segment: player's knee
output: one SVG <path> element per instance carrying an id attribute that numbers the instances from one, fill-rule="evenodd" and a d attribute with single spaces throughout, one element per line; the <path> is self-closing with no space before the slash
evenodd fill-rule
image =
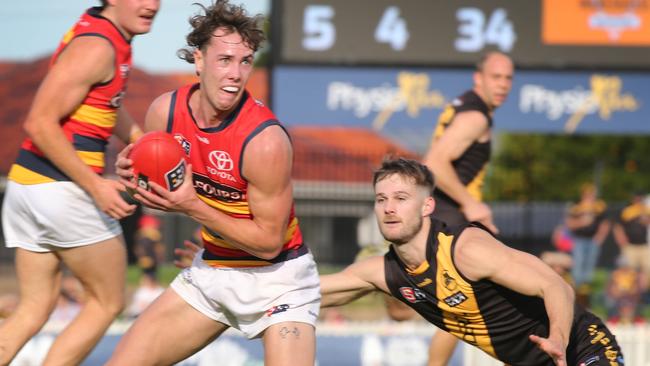
<path id="1" fill-rule="evenodd" d="M 105 310 L 113 317 L 117 317 L 124 309 L 126 305 L 125 299 L 124 296 L 116 296 L 115 298 L 111 298 L 110 300 L 105 303 Z"/>
<path id="2" fill-rule="evenodd" d="M 111 296 L 107 296 L 97 297 L 93 298 L 92 295 L 87 301 L 87 305 L 91 302 L 96 302 L 99 309 L 110 317 L 114 318 L 118 316 L 124 310 L 126 302 L 123 294 L 115 294 Z"/>
<path id="3" fill-rule="evenodd" d="M 43 326 L 49 318 L 50 313 L 44 309 L 45 310 L 39 311 L 35 311 L 30 314 L 25 316 L 21 316 L 19 322 L 20 322 L 20 326 L 24 332 L 30 335 L 36 334 Z M 15 315 L 19 316 L 20 312 Z"/>

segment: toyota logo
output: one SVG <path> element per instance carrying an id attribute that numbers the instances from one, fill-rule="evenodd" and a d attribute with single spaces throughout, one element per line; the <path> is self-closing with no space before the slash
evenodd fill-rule
<path id="1" fill-rule="evenodd" d="M 217 169 L 221 171 L 231 171 L 233 168 L 233 162 L 230 156 L 227 152 L 221 151 L 212 151 L 209 155 L 209 159 L 212 165 Z"/>

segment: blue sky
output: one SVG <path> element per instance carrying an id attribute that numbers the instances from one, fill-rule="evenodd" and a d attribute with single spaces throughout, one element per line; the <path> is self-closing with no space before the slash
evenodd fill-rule
<path id="1" fill-rule="evenodd" d="M 0 14 L 0 60 L 27 61 L 52 53 L 63 35 L 86 8 L 99 4 L 100 0 L 12 0 L 3 2 Z M 197 11 L 198 7 L 190 5 L 194 3 L 210 4 L 209 0 L 161 0 L 162 6 L 156 18 L 152 31 L 148 34 L 136 37 L 134 41 L 134 65 L 153 73 L 193 71 L 193 66 L 175 57 L 175 51 L 185 45 L 184 37 L 189 32 L 188 18 Z M 250 14 L 270 14 L 270 0 L 230 0 L 234 3 L 243 3 Z"/>

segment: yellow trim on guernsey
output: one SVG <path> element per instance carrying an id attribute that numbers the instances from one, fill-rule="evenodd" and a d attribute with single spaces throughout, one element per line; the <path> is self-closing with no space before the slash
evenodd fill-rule
<path id="1" fill-rule="evenodd" d="M 70 117 L 70 118 L 80 122 L 89 124 L 104 128 L 112 128 L 115 126 L 117 119 L 117 114 L 115 110 L 108 110 L 102 109 L 88 105 L 82 104 L 77 109 Z"/>
<path id="2" fill-rule="evenodd" d="M 13 164 L 8 175 L 8 179 L 15 182 L 20 184 L 27 185 L 46 183 L 55 182 L 55 180 L 53 179 L 35 172 L 22 166 L 17 164 Z"/>
<path id="3" fill-rule="evenodd" d="M 104 157 L 104 153 L 102 152 L 75 151 L 79 157 L 85 164 L 90 166 L 103 168 L 105 165 Z"/>
<path id="4" fill-rule="evenodd" d="M 255 267 L 268 266 L 274 263 L 266 261 L 261 260 L 257 261 L 243 260 L 210 260 L 202 259 L 205 263 L 212 267 Z"/>

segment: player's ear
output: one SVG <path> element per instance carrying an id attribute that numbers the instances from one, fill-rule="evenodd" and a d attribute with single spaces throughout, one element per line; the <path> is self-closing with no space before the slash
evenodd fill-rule
<path id="1" fill-rule="evenodd" d="M 195 71 L 197 76 L 200 76 L 204 68 L 204 59 L 202 51 L 198 48 L 193 51 L 194 62 L 195 66 Z"/>
<path id="2" fill-rule="evenodd" d="M 482 84 L 481 72 L 477 71 L 476 70 L 473 74 L 473 81 L 474 85 L 480 88 Z"/>
<path id="3" fill-rule="evenodd" d="M 424 217 L 428 216 L 432 214 L 435 208 L 435 201 L 432 196 L 428 196 L 425 200 L 422 209 L 422 216 Z"/>

